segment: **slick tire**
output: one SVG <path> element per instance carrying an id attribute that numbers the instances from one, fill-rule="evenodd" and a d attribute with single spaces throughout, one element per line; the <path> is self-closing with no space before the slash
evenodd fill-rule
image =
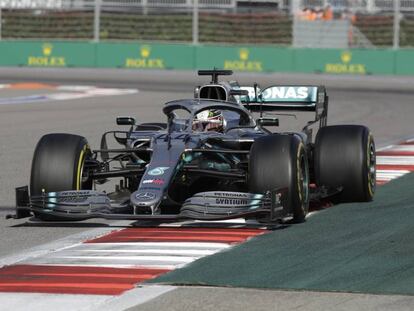
<path id="1" fill-rule="evenodd" d="M 49 192 L 54 192 L 70 190 L 92 189 L 92 180 L 84 177 L 84 164 L 87 159 L 91 157 L 91 152 L 86 139 L 78 135 L 66 134 L 49 134 L 42 137 L 36 146 L 32 162 L 30 185 L 30 195 L 42 195 L 42 191 Z M 43 220 L 63 220 L 49 215 L 35 213 L 35 216 Z"/>
<path id="2" fill-rule="evenodd" d="M 249 180 L 248 178 L 249 191 L 253 193 L 262 193 L 266 191 L 281 188 L 286 188 L 287 192 L 284 198 L 286 213 L 293 215 L 293 222 L 298 223 L 303 222 L 308 211 L 309 201 L 309 170 L 306 150 L 301 138 L 295 135 L 276 134 L 260 138 L 255 141 L 251 149 L 249 163 Z"/>
<path id="3" fill-rule="evenodd" d="M 342 187 L 342 191 L 334 198 L 335 203 L 350 202 L 364 202 L 372 200 L 375 192 L 376 182 L 376 170 L 375 145 L 373 137 L 368 128 L 364 126 L 354 125 L 338 125 L 336 126 L 327 126 L 320 129 L 316 137 L 315 143 L 314 156 L 315 178 L 317 186 L 321 187 L 334 188 Z"/>

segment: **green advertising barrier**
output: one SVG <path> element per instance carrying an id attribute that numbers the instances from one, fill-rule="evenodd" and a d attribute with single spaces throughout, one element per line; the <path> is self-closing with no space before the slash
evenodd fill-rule
<path id="1" fill-rule="evenodd" d="M 369 74 L 393 74 L 395 70 L 394 53 L 396 52 L 389 50 L 372 50 L 352 49 L 348 50 L 332 49 L 295 49 L 294 54 L 294 58 L 295 62 L 293 68 L 295 72 L 318 73 L 343 74 L 358 74 L 362 75 Z"/>
<path id="2" fill-rule="evenodd" d="M 414 75 L 414 50 L 399 50 L 395 52 L 395 70 L 394 74 L 399 75 Z"/>
<path id="3" fill-rule="evenodd" d="M 395 51 L 390 50 L 334 49 L 299 49 L 270 47 L 226 46 L 200 46 L 196 48 L 196 68 L 211 68 L 215 67 L 240 71 L 265 72 L 291 72 L 314 73 L 347 74 L 357 74 L 361 75 L 370 74 L 395 74 Z M 408 51 L 406 55 L 402 55 L 401 58 L 409 59 L 410 55 L 414 56 L 414 51 Z M 406 70 L 405 75 L 409 72 L 414 75 L 414 64 L 412 69 L 407 70 L 404 66 L 401 71 Z"/>
<path id="4" fill-rule="evenodd" d="M 110 68 L 153 69 L 163 69 L 186 70 L 217 68 L 228 69 L 238 72 L 291 72 L 314 73 L 347 74 L 383 74 L 414 75 L 414 49 L 399 50 L 353 49 L 346 50 L 336 49 L 299 49 L 269 46 L 260 47 L 248 45 L 232 46 L 194 45 L 184 44 L 117 43 L 66 42 L 49 41 L 0 41 L 0 66 L 59 67 L 87 67 Z"/>
<path id="5" fill-rule="evenodd" d="M 293 57 L 292 50 L 287 48 L 261 47 L 241 46 L 237 47 L 217 46 L 198 46 L 196 49 L 196 69 L 206 69 L 214 67 L 236 71 L 261 72 L 287 72 L 292 71 L 293 63 Z"/>
<path id="6" fill-rule="evenodd" d="M 38 42 L 30 42 L 24 41 L 20 42 L 0 41 L 0 66 L 18 66 L 41 67 L 95 67 L 95 48 L 92 44 L 84 42 L 54 42 L 50 41 Z"/>
<path id="7" fill-rule="evenodd" d="M 194 60 L 194 46 L 181 44 L 158 44 L 118 43 L 99 43 L 96 48 L 97 67 L 110 68 L 152 69 L 194 69 L 195 65 Z"/>

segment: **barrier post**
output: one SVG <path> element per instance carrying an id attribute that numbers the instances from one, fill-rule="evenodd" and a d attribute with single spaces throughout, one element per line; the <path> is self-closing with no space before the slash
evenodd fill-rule
<path id="1" fill-rule="evenodd" d="M 395 0 L 393 1 L 394 7 L 393 31 L 393 49 L 395 50 L 399 49 L 399 45 L 400 25 L 400 0 Z"/>
<path id="2" fill-rule="evenodd" d="M 94 37 L 93 41 L 97 43 L 98 41 L 99 43 L 100 35 L 100 19 L 101 5 L 101 1 L 103 0 L 95 0 L 94 11 Z"/>
<path id="3" fill-rule="evenodd" d="M 0 41 L 2 38 L 2 9 L 0 5 Z"/>
<path id="4" fill-rule="evenodd" d="M 197 0 L 193 0 L 193 9 L 192 28 L 192 41 L 193 45 L 198 45 L 199 41 L 199 1 Z"/>

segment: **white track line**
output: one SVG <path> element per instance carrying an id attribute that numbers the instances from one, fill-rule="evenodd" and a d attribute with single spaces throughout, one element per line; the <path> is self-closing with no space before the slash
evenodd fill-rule
<path id="1" fill-rule="evenodd" d="M 173 270 L 177 268 L 177 267 L 181 267 L 183 265 L 171 264 L 165 264 L 161 265 L 153 264 L 147 264 L 144 266 L 140 266 L 136 265 L 136 263 L 125 264 L 119 263 L 101 263 L 97 266 L 96 262 L 92 262 L 90 263 L 86 262 L 80 263 L 75 262 L 73 263 L 44 263 L 40 262 L 36 263 L 31 262 L 27 264 L 35 264 L 47 266 L 56 266 L 79 267 L 88 267 L 111 268 L 123 268 L 146 269 L 158 269 Z"/>
<path id="2" fill-rule="evenodd" d="M 78 245 L 84 241 L 108 234 L 116 229 L 119 230 L 119 227 L 127 227 L 130 223 L 130 221 L 122 220 L 113 222 L 109 227 L 93 229 L 76 234 L 71 235 L 54 241 L 46 244 L 36 246 L 30 249 L 26 250 L 4 257 L 0 258 L 0 267 L 2 266 L 14 264 L 19 263 L 28 263 L 35 259 L 65 249 L 74 247 Z"/>
<path id="3" fill-rule="evenodd" d="M 97 265 L 111 258 L 116 262 L 121 259 L 125 261 L 127 265 L 134 265 L 133 261 L 136 261 L 135 265 L 141 265 L 143 261 L 158 261 L 162 264 L 170 265 L 172 261 L 179 261 L 181 263 L 194 260 L 204 256 L 213 254 L 222 250 L 230 247 L 230 245 L 224 243 L 196 242 L 151 242 L 147 243 L 143 242 L 134 242 L 130 243 L 84 243 L 75 245 L 53 252 L 34 260 L 37 263 L 49 264 L 59 258 L 63 264 L 67 263 L 71 263 L 77 258 L 83 262 L 91 263 L 94 258 Z M 32 259 L 29 263 L 33 263 Z"/>
<path id="4" fill-rule="evenodd" d="M 85 266 L 110 267 L 160 267 L 166 269 L 173 269 L 181 267 L 202 257 L 214 254 L 232 246 L 224 243 L 197 242 L 174 242 L 170 243 L 166 242 L 132 242 L 130 243 L 84 243 L 49 253 L 37 258 L 32 258 L 25 263 L 29 264 Z"/>
<path id="5" fill-rule="evenodd" d="M 67 294 L 63 295 L 30 293 L 0 293 L 0 310 L 27 311 L 42 311 L 50 309 L 54 311 L 64 311 L 68 310 L 87 311 L 99 310 L 112 311 L 125 310 L 146 302 L 172 290 L 176 288 L 172 286 L 146 285 L 128 291 L 122 295 L 118 296 L 104 295 L 78 295 Z"/>
<path id="6" fill-rule="evenodd" d="M 164 255 L 187 256 L 204 256 L 213 254 L 217 251 L 201 250 L 184 250 L 174 249 L 170 250 L 150 249 L 134 250 L 136 249 L 125 249 L 121 250 L 111 249 L 102 249 L 98 250 L 94 249 L 86 249 L 84 250 L 78 250 L 78 252 L 83 252 L 95 255 L 101 254 L 105 254 L 109 256 L 109 254 L 118 254 L 127 253 L 131 254 L 154 255 Z"/>
<path id="7" fill-rule="evenodd" d="M 397 178 L 402 176 L 408 173 L 410 173 L 410 171 L 406 170 L 388 170 L 390 171 L 384 170 L 377 170 L 377 178 L 383 178 L 381 177 L 392 178 Z"/>
<path id="8" fill-rule="evenodd" d="M 387 146 L 377 151 L 381 152 L 386 154 L 384 155 L 377 155 L 376 160 L 377 165 L 384 165 L 386 169 L 376 170 L 377 177 L 378 182 L 388 182 L 394 179 L 399 178 L 410 172 L 410 170 L 404 168 L 404 166 L 409 166 L 414 165 L 414 145 L 404 145 L 404 143 L 398 145 L 393 145 Z M 405 155 L 393 155 L 393 153 L 397 153 L 401 152 L 408 153 Z M 396 165 L 402 166 L 402 169 L 396 169 L 392 167 Z M 390 170 L 386 168 L 387 165 L 390 166 Z M 410 140 L 405 141 L 409 142 Z"/>
<path id="9" fill-rule="evenodd" d="M 377 155 L 376 160 L 377 165 L 414 165 L 414 156 L 378 156 Z"/>
<path id="10" fill-rule="evenodd" d="M 389 146 L 384 149 L 378 150 L 381 152 L 385 152 L 389 151 L 394 152 L 392 151 L 396 152 L 397 150 L 397 152 L 401 151 L 406 152 L 413 152 L 414 155 L 414 145 L 391 145 L 393 146 Z"/>
<path id="11" fill-rule="evenodd" d="M 57 86 L 55 89 L 64 91 L 81 92 L 89 91 L 97 88 L 95 87 L 97 86 L 85 85 L 59 85 L 61 86 Z"/>
<path id="12" fill-rule="evenodd" d="M 137 89 L 129 89 L 107 88 L 101 88 L 93 86 L 60 85 L 52 90 L 63 91 L 56 93 L 47 93 L 46 89 L 44 94 L 33 95 L 16 97 L 6 98 L 2 98 L 0 101 L 0 105 L 18 104 L 22 104 L 44 102 L 52 101 L 71 100 L 87 98 L 94 97 L 109 96 L 126 95 L 135 94 L 139 92 Z M 9 87 L 9 85 L 0 85 L 0 89 L 5 89 Z"/>
<path id="13" fill-rule="evenodd" d="M 143 266 L 142 262 L 159 262 L 178 263 L 180 264 L 185 263 L 189 263 L 201 257 L 199 256 L 143 256 L 125 255 L 111 256 L 54 256 L 49 258 L 54 259 L 61 259 L 62 261 L 75 259 L 78 260 L 96 260 L 96 262 L 105 261 L 132 261 L 136 262 L 138 266 Z"/>
<path id="14" fill-rule="evenodd" d="M 181 249 L 185 248 L 202 249 L 222 249 L 227 248 L 231 245 L 224 243 L 200 242 L 124 242 L 120 243 L 108 242 L 103 243 L 85 243 L 80 245 L 79 247 L 88 247 L 88 245 L 98 247 L 100 244 L 104 247 L 114 246 L 119 247 L 128 246 L 141 247 L 139 248 L 146 247 L 164 247 L 173 248 L 175 247 Z"/>
<path id="15" fill-rule="evenodd" d="M 149 268 L 156 267 L 171 270 L 185 266 L 187 264 L 192 262 L 202 257 L 159 256 L 120 256 L 101 256 L 103 257 L 95 256 L 66 256 L 68 257 L 42 258 L 37 258 L 25 264 L 38 265 L 75 266 L 109 267 L 116 268 L 124 267 L 145 268 Z"/>

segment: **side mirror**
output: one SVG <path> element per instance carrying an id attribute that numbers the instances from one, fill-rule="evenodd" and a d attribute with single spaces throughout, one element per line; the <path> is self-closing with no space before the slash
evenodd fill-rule
<path id="1" fill-rule="evenodd" d="M 260 118 L 256 120 L 256 123 L 260 126 L 279 126 L 279 119 L 277 118 Z"/>
<path id="2" fill-rule="evenodd" d="M 119 116 L 121 117 L 117 117 L 116 120 L 117 125 L 130 125 L 132 126 L 136 124 L 136 122 L 135 118 L 127 116 Z"/>

